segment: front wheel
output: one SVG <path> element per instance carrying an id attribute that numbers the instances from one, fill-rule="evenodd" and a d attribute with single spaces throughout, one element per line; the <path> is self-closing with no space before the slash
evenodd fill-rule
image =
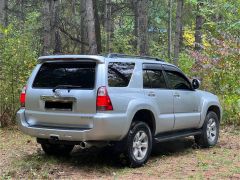
<path id="1" fill-rule="evenodd" d="M 146 123 L 142 122 L 134 122 L 128 134 L 127 139 L 127 145 L 126 152 L 125 152 L 129 162 L 130 167 L 138 167 L 146 163 L 151 153 L 152 147 L 152 136 L 151 131 L 149 127 Z"/>
<path id="2" fill-rule="evenodd" d="M 202 128 L 202 134 L 200 135 L 195 136 L 195 142 L 202 147 L 210 147 L 216 145 L 218 140 L 219 134 L 219 119 L 216 113 L 212 111 L 209 111 L 206 116 L 205 121 Z"/>

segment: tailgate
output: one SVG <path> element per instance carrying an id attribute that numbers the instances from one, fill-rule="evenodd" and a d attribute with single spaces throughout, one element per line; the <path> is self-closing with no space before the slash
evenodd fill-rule
<path id="1" fill-rule="evenodd" d="M 26 95 L 26 109 L 25 114 L 27 122 L 32 126 L 60 127 L 69 128 L 93 128 L 93 117 L 96 112 L 96 93 L 95 86 L 97 62 L 47 62 L 42 64 L 32 81 L 29 82 Z"/>

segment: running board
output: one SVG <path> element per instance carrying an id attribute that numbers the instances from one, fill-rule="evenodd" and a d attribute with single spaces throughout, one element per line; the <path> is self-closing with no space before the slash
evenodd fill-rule
<path id="1" fill-rule="evenodd" d="M 190 130 L 180 131 L 167 133 L 163 133 L 159 134 L 154 138 L 156 142 L 162 142 L 166 141 L 173 140 L 180 138 L 191 136 L 198 135 L 202 133 L 202 130 L 200 129 L 198 130 Z"/>

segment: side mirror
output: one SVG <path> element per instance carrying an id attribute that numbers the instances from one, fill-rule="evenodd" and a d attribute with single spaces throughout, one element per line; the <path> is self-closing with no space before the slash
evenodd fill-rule
<path id="1" fill-rule="evenodd" d="M 192 85 L 193 89 L 198 89 L 200 85 L 200 81 L 197 79 L 193 79 L 192 81 Z"/>

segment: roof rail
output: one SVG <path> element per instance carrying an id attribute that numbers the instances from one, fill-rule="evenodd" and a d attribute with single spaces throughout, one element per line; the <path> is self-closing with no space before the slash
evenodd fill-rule
<path id="1" fill-rule="evenodd" d="M 149 56 L 145 56 L 131 55 L 124 54 L 114 53 L 111 53 L 104 55 L 105 57 L 110 58 L 132 58 L 145 59 L 150 60 L 163 61 L 164 63 L 164 60 L 154 57 Z"/>

